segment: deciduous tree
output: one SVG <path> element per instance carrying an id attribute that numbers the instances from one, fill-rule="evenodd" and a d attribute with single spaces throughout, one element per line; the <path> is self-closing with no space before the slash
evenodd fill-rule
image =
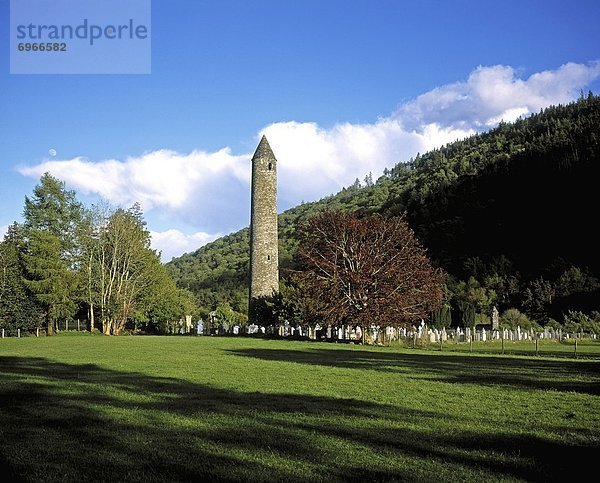
<path id="1" fill-rule="evenodd" d="M 441 306 L 444 289 L 444 275 L 441 270 L 433 268 L 424 248 L 419 244 L 403 217 L 386 218 L 375 216 L 359 219 L 354 214 L 335 212 L 325 212 L 311 219 L 302 229 L 299 253 L 302 269 L 298 275 L 306 296 L 319 301 L 318 315 L 326 322 L 368 324 L 392 323 L 397 324 L 407 323 L 424 317 Z"/>
<path id="2" fill-rule="evenodd" d="M 97 269 L 99 278 L 100 308 L 103 331 L 106 334 L 118 335 L 124 328 L 127 321 L 133 314 L 137 305 L 152 281 L 151 266 L 158 261 L 158 256 L 150 247 L 150 235 L 146 228 L 139 205 L 135 205 L 128 210 L 118 209 L 110 216 L 102 230 L 99 239 L 99 247 L 97 251 Z"/>

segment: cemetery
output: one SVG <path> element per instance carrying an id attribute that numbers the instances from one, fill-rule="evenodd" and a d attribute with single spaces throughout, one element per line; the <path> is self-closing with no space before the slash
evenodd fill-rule
<path id="1" fill-rule="evenodd" d="M 471 352 L 490 352 L 502 354 L 516 354 L 595 358 L 600 360 L 600 340 L 595 332 L 570 332 L 548 327 L 538 331 L 532 329 L 522 330 L 518 325 L 516 329 L 475 327 L 441 329 L 431 328 L 424 322 L 411 327 L 390 325 L 365 327 L 348 325 L 337 326 L 316 324 L 293 325 L 286 321 L 280 324 L 262 325 L 254 323 L 247 325 L 231 325 L 221 322 L 212 314 L 206 322 L 201 318 L 194 323 L 189 315 L 169 327 L 168 335 L 177 336 L 232 337 L 307 341 L 370 346 L 386 346 L 394 348 L 408 348 L 440 351 Z M 8 331 L 0 328 L 0 339 L 28 337 L 46 337 L 46 332 L 38 328 L 30 331 Z M 82 332 L 83 324 L 78 320 L 64 323 L 64 329 L 57 332 L 75 335 Z"/>

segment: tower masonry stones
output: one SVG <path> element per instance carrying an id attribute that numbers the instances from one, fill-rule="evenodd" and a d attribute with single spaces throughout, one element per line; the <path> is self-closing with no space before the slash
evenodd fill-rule
<path id="1" fill-rule="evenodd" d="M 250 228 L 250 270 L 249 313 L 250 319 L 257 318 L 257 306 L 266 300 L 270 299 L 279 289 L 278 238 L 277 213 L 277 161 L 265 136 L 263 136 L 260 141 L 252 159 L 251 215 Z"/>

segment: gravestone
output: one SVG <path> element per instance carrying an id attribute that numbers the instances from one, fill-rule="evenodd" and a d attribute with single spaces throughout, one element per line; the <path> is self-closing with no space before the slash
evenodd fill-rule
<path id="1" fill-rule="evenodd" d="M 492 310 L 492 316 L 491 314 L 492 324 L 492 330 L 498 330 L 499 328 L 499 313 L 495 305 Z"/>

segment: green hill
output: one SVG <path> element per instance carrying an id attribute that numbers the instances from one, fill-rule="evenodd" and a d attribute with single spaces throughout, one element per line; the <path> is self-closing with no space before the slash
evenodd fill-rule
<path id="1" fill-rule="evenodd" d="M 500 310 L 515 306 L 543 323 L 550 317 L 559 319 L 570 309 L 588 312 L 600 309 L 600 257 L 597 250 L 598 241 L 594 231 L 598 220 L 599 197 L 596 188 L 600 179 L 600 97 L 590 94 L 569 105 L 549 107 L 539 113 L 512 123 L 502 123 L 495 129 L 450 144 L 394 166 L 374 183 L 369 178 L 317 202 L 304 203 L 279 215 L 280 256 L 282 269 L 291 266 L 296 246 L 295 230 L 299 223 L 318 212 L 327 209 L 356 211 L 362 215 L 375 214 L 392 215 L 406 212 L 410 224 L 434 261 L 449 273 L 449 302 L 452 306 L 455 320 L 467 311 L 485 313 L 495 304 Z M 247 227 L 172 261 L 167 265 L 179 286 L 192 290 L 205 312 L 221 302 L 228 302 L 236 311 L 245 312 L 247 303 L 249 236 Z"/>

